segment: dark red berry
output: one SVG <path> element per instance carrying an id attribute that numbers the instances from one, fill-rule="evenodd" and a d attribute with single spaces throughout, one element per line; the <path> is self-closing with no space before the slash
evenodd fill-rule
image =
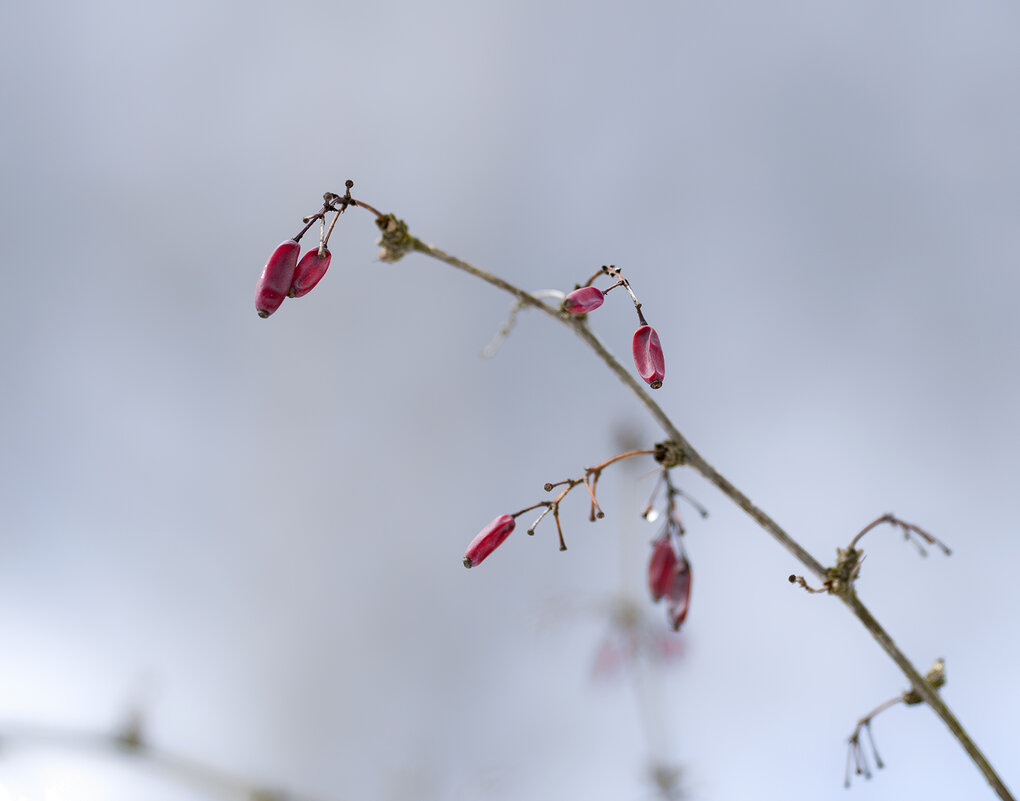
<path id="1" fill-rule="evenodd" d="M 330 251 L 324 247 L 321 256 L 318 248 L 308 251 L 297 264 L 289 293 L 292 298 L 301 297 L 311 291 L 323 277 L 329 266 L 331 259 Z"/>
<path id="2" fill-rule="evenodd" d="M 577 289 L 567 294 L 562 304 L 563 311 L 576 315 L 582 315 L 594 310 L 601 306 L 604 301 L 604 293 L 598 288 L 591 286 L 585 286 Z"/>
<path id="3" fill-rule="evenodd" d="M 260 317 L 266 318 L 278 309 L 289 292 L 292 283 L 300 249 L 299 244 L 294 240 L 287 240 L 279 245 L 270 256 L 257 282 L 255 297 L 255 307 Z"/>
<path id="4" fill-rule="evenodd" d="M 664 359 L 658 335 L 653 328 L 647 325 L 642 325 L 636 330 L 633 341 L 633 353 L 638 373 L 649 384 L 652 389 L 657 389 L 661 387 L 664 374 Z"/>
<path id="5" fill-rule="evenodd" d="M 675 569 L 667 597 L 667 617 L 674 630 L 678 630 L 685 619 L 688 611 L 691 589 L 691 573 L 690 566 L 685 557 L 681 556 Z"/>
<path id="6" fill-rule="evenodd" d="M 669 593 L 673 582 L 673 578 L 678 561 L 670 538 L 666 536 L 656 541 L 653 545 L 653 550 L 649 561 L 648 572 L 649 587 L 653 601 L 657 602 Z"/>
<path id="7" fill-rule="evenodd" d="M 469 568 L 480 563 L 500 545 L 501 545 L 515 528 L 515 520 L 511 515 L 503 514 L 494 519 L 472 540 L 468 547 L 463 560 L 464 565 Z"/>

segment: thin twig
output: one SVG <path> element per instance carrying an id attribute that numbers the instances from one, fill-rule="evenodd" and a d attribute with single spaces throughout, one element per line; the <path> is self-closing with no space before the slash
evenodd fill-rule
<path id="1" fill-rule="evenodd" d="M 951 555 L 951 549 L 932 535 L 916 525 L 903 521 L 890 513 L 881 516 L 866 526 L 853 538 L 848 547 L 853 550 L 862 537 L 874 528 L 881 524 L 886 523 L 899 528 L 904 532 L 904 538 L 916 544 L 922 556 L 926 556 L 927 552 L 921 544 L 911 539 L 912 535 L 922 540 L 928 544 L 937 546 L 947 555 Z"/>

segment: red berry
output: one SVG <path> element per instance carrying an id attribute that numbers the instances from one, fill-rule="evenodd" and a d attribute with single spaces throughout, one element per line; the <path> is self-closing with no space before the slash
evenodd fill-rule
<path id="1" fill-rule="evenodd" d="M 561 308 L 566 312 L 576 315 L 582 315 L 594 310 L 601 306 L 604 301 L 604 293 L 598 288 L 591 286 L 585 286 L 577 289 L 566 295 Z"/>
<path id="2" fill-rule="evenodd" d="M 653 601 L 657 602 L 668 594 L 672 585 L 675 571 L 679 561 L 669 537 L 665 536 L 654 543 L 653 549 L 648 568 L 648 575 L 649 587 Z"/>
<path id="3" fill-rule="evenodd" d="M 511 515 L 504 514 L 497 517 L 491 522 L 472 540 L 468 547 L 463 560 L 464 565 L 469 568 L 480 563 L 500 545 L 501 545 L 515 528 L 515 520 Z"/>
<path id="4" fill-rule="evenodd" d="M 329 249 L 323 247 L 323 255 L 319 256 L 319 248 L 307 252 L 298 263 L 294 275 L 289 291 L 289 296 L 294 298 L 301 297 L 311 291 L 325 274 L 330 264 L 331 256 Z"/>
<path id="5" fill-rule="evenodd" d="M 659 338 L 654 329 L 647 325 L 642 325 L 636 330 L 633 341 L 633 354 L 638 372 L 653 390 L 661 387 L 664 374 L 664 360 Z"/>
<path id="6" fill-rule="evenodd" d="M 691 570 L 686 558 L 681 557 L 675 569 L 667 597 L 667 617 L 674 630 L 678 630 L 685 619 L 688 611 L 691 589 Z"/>
<path id="7" fill-rule="evenodd" d="M 257 282 L 255 298 L 255 307 L 260 317 L 266 318 L 279 308 L 289 291 L 292 283 L 300 249 L 299 244 L 294 240 L 287 240 L 278 246 L 270 256 Z"/>

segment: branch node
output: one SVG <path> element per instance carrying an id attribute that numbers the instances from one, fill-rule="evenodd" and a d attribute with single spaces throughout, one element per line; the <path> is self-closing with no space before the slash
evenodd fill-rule
<path id="1" fill-rule="evenodd" d="M 680 444 L 672 440 L 668 440 L 655 444 L 653 454 L 654 459 L 665 468 L 670 468 L 685 464 L 686 459 L 684 452 Z"/>
<path id="2" fill-rule="evenodd" d="M 936 691 L 946 684 L 946 680 L 945 663 L 943 658 L 939 658 L 934 662 L 932 667 L 925 675 L 925 681 Z M 901 695 L 901 700 L 907 705 L 916 705 L 922 703 L 922 698 L 916 689 L 912 688 Z"/>
<path id="3" fill-rule="evenodd" d="M 376 223 L 382 233 L 377 243 L 382 247 L 378 257 L 380 261 L 391 263 L 399 261 L 409 250 L 413 249 L 415 240 L 409 233 L 407 224 L 392 214 L 376 218 Z"/>

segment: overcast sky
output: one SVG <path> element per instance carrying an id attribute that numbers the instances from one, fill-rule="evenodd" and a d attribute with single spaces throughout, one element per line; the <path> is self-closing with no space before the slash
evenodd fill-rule
<path id="1" fill-rule="evenodd" d="M 870 520 L 891 511 L 948 541 L 954 555 L 923 558 L 892 529 L 870 533 L 858 592 L 919 667 L 947 659 L 946 699 L 1014 791 L 1020 790 L 1017 608 L 1020 321 L 1020 10 L 1010 4 L 905 2 L 639 3 L 58 2 L 0 10 L 0 164 L 6 310 L 0 320 L 0 747 L 0 799 L 223 798 L 108 758 L 7 737 L 27 726 L 110 732 L 138 705 L 151 743 L 263 785 L 321 799 L 652 799 L 651 761 L 677 766 L 690 799 L 990 799 L 982 778 L 930 710 L 897 707 L 873 726 L 887 769 L 844 792 L 845 739 L 860 715 L 906 688 L 905 679 L 835 599 L 803 593 L 785 580 L 803 568 L 697 476 L 677 470 L 676 481 L 710 509 L 709 519 L 685 510 L 694 592 L 677 659 L 652 669 L 630 663 L 608 680 L 591 676 L 620 594 L 634 597 L 656 637 L 667 625 L 641 583 L 655 526 L 638 518 L 654 486 L 651 460 L 607 471 L 598 487 L 607 518 L 591 525 L 580 492 L 563 504 L 568 551 L 559 554 L 550 520 L 530 539 L 521 530 L 477 570 L 460 566 L 464 546 L 490 519 L 545 499 L 542 487 L 661 434 L 634 399 L 567 330 L 527 312 L 494 359 L 478 358 L 511 306 L 498 290 L 419 255 L 379 264 L 371 214 L 351 209 L 334 232 L 332 269 L 315 291 L 263 321 L 253 312 L 253 287 L 268 254 L 349 177 L 357 197 L 407 220 L 416 235 L 529 289 L 569 289 L 607 262 L 623 266 L 666 350 L 666 382 L 655 398 L 702 453 L 826 564 Z M 634 310 L 615 292 L 590 325 L 628 367 Z"/>

